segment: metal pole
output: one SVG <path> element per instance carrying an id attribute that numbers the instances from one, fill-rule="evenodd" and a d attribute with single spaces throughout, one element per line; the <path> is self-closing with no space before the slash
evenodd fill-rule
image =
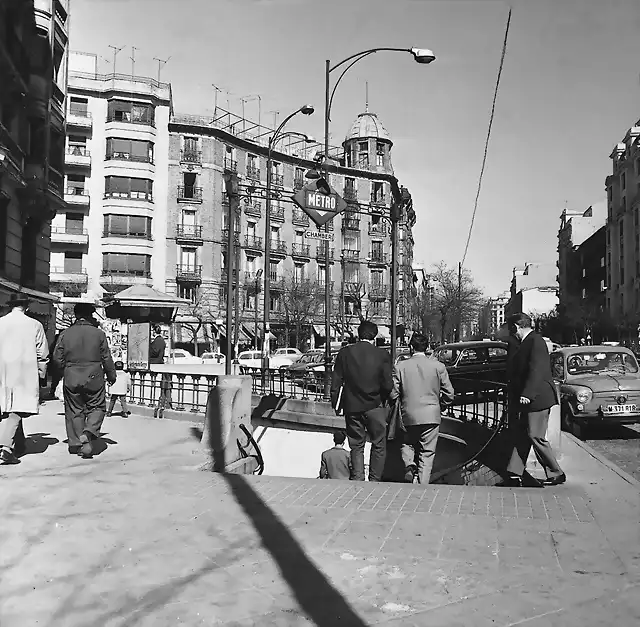
<path id="1" fill-rule="evenodd" d="M 459 343 L 461 336 L 462 308 L 461 299 L 462 275 L 462 264 L 463 263 L 459 262 L 458 269 L 458 278 L 457 301 L 457 321 L 455 337 L 455 341 Z"/>
<path id="2" fill-rule="evenodd" d="M 400 207 L 396 205 L 396 201 L 394 201 L 391 211 L 391 256 L 392 254 L 391 264 L 391 356 L 392 364 L 395 364 L 397 336 L 396 338 L 397 326 L 397 278 L 398 270 L 397 266 L 398 260 L 397 242 L 399 213 Z"/>
<path id="3" fill-rule="evenodd" d="M 271 230 L 270 211 L 271 204 L 272 168 L 272 164 L 271 159 L 274 136 L 269 141 L 268 145 L 267 162 L 266 190 L 265 195 L 265 245 L 264 268 L 264 297 L 263 330 L 262 367 L 264 376 L 265 371 L 269 366 L 269 338 L 270 329 L 269 325 L 270 291 L 270 276 Z"/>
<path id="4" fill-rule="evenodd" d="M 329 229 L 327 222 L 325 229 L 327 236 L 325 243 L 325 377 L 324 394 L 327 399 L 330 395 L 331 379 L 330 375 L 331 355 L 330 330 L 331 300 L 330 276 L 329 241 L 328 237 Z M 329 180 L 329 165 L 328 161 L 329 145 L 329 112 L 330 90 L 330 60 L 327 59 L 325 69 L 325 103 L 324 136 L 324 154 L 325 176 L 327 183 Z"/>
<path id="5" fill-rule="evenodd" d="M 234 320 L 234 361 L 237 361 L 239 342 L 240 314 L 240 247 L 239 241 L 235 248 L 235 252 L 234 256 L 235 262 L 234 272 L 235 280 L 234 309 L 235 307 Z M 233 212 L 234 220 L 234 243 L 235 241 L 235 225 L 236 211 Z"/>
<path id="6" fill-rule="evenodd" d="M 258 348 L 258 306 L 259 298 L 258 300 L 259 290 L 259 281 L 256 277 L 255 286 L 255 294 L 254 305 L 255 309 L 254 316 L 254 348 L 257 352 Z"/>
<path id="7" fill-rule="evenodd" d="M 226 260 L 227 272 L 227 291 L 226 314 L 226 349 L 225 374 L 230 375 L 232 371 L 231 352 L 232 354 L 232 335 L 233 313 L 233 302 L 232 298 L 233 286 L 233 269 L 234 247 L 233 211 L 234 199 L 228 192 L 228 222 L 227 245 L 227 256 Z"/>

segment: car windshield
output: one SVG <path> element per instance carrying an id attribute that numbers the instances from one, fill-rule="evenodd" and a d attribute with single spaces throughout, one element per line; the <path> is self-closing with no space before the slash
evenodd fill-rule
<path id="1" fill-rule="evenodd" d="M 624 352 L 598 352 L 594 351 L 592 352 L 583 352 L 571 355 L 567 359 L 567 370 L 569 374 L 577 375 L 584 374 L 606 374 L 612 372 L 621 372 L 638 373 L 638 364 L 635 358 L 632 354 Z"/>
<path id="2" fill-rule="evenodd" d="M 314 360 L 315 355 L 311 355 L 307 354 L 308 355 L 304 355 L 295 363 L 301 364 L 305 363 L 309 363 Z"/>

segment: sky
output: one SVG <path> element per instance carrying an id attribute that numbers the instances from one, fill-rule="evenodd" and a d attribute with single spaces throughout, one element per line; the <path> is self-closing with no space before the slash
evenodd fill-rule
<path id="1" fill-rule="evenodd" d="M 135 74 L 157 77 L 158 59 L 169 59 L 161 72 L 161 80 L 171 82 L 176 113 L 212 114 L 214 106 L 214 84 L 228 93 L 218 96 L 218 105 L 241 113 L 241 98 L 260 94 L 261 123 L 272 124 L 277 110 L 282 118 L 306 102 L 316 105 L 316 114 L 297 118 L 288 128 L 323 138 L 324 68 L 327 57 L 335 63 L 354 53 L 374 47 L 431 48 L 438 58 L 430 65 L 416 64 L 408 54 L 382 51 L 356 64 L 341 82 L 332 108 L 331 143 L 340 144 L 351 123 L 365 107 L 365 82 L 369 84 L 369 104 L 393 138 L 392 159 L 396 176 L 411 192 L 416 212 L 414 260 L 428 266 L 442 260 L 455 267 L 461 261 L 472 214 L 509 6 L 500 0 L 71 0 L 70 49 L 99 54 L 99 72 L 113 72 L 113 46 L 123 47 L 116 60 L 117 72 L 131 72 L 131 46 L 135 46 Z M 565 209 L 583 210 L 605 198 L 604 179 L 611 171 L 610 152 L 640 116 L 640 2 L 635 0 L 514 0 L 508 44 L 485 173 L 466 266 L 489 297 L 509 289 L 513 267 L 528 261 L 555 263 L 560 213 Z M 258 100 L 245 103 L 245 116 L 258 119 Z"/>

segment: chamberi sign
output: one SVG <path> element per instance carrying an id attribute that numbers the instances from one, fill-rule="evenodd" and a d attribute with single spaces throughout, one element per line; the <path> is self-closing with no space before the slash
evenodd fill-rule
<path id="1" fill-rule="evenodd" d="M 333 241 L 334 237 L 333 233 L 329 232 L 308 230 L 304 232 L 304 236 L 309 239 L 313 239 L 327 241 Z"/>
<path id="2" fill-rule="evenodd" d="M 347 208 L 347 204 L 341 196 L 323 179 L 319 179 L 309 183 L 293 195 L 294 202 L 319 226 L 326 224 L 336 216 Z"/>

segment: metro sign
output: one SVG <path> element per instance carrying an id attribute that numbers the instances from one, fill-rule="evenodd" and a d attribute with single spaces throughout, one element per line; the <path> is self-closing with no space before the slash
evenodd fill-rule
<path id="1" fill-rule="evenodd" d="M 326 224 L 336 216 L 347 208 L 347 204 L 341 196 L 322 178 L 317 181 L 313 181 L 306 185 L 300 190 L 293 195 L 294 202 L 319 226 Z"/>

